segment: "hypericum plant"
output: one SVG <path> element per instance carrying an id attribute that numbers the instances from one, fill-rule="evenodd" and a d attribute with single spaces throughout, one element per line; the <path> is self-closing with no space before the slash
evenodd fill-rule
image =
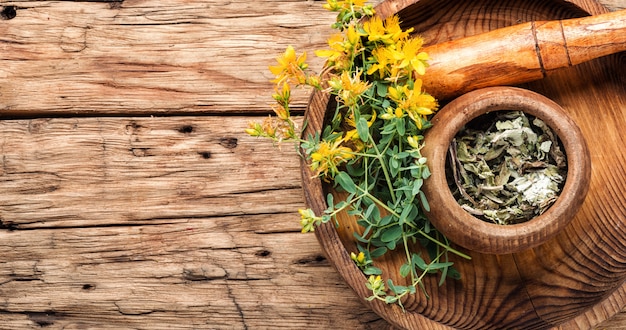
<path id="1" fill-rule="evenodd" d="M 429 118 L 439 108 L 436 99 L 423 90 L 420 76 L 426 72 L 428 55 L 421 51 L 423 39 L 410 35 L 413 29 L 402 30 L 398 16 L 382 19 L 374 15 L 374 9 L 363 0 L 328 0 L 323 7 L 338 14 L 333 27 L 339 31 L 328 39 L 329 49 L 316 51 L 316 55 L 326 59 L 326 66 L 320 75 L 309 72 L 305 53 L 298 55 L 290 45 L 283 55 L 277 58 L 278 64 L 269 68 L 275 76 L 274 111 L 277 117 L 270 117 L 261 123 L 251 123 L 246 132 L 252 136 L 267 137 L 276 142 L 291 141 L 299 144 L 313 171 L 336 189 L 346 191 L 347 197 L 337 203 L 331 193 L 327 197 L 328 208 L 321 214 L 316 214 L 310 209 L 299 210 L 303 232 L 312 232 L 318 225 L 331 221 L 340 212 L 345 212 L 357 218 L 358 224 L 364 228 L 362 234 L 356 233 L 359 254 L 352 253 L 352 259 L 369 278 L 366 286 L 373 292 L 369 300 L 377 299 L 402 306 L 401 298 L 416 291 L 426 273 L 441 273 L 441 284 L 446 277 L 460 278 L 448 258 L 449 252 L 470 258 L 451 248 L 447 239 L 433 228 L 424 214 L 430 207 L 421 187 L 430 174 L 426 159 L 420 154 L 424 131 L 431 126 Z M 300 138 L 297 126 L 290 116 L 290 102 L 291 86 L 308 86 L 335 95 L 336 106 L 332 118 L 317 135 Z M 410 278 L 410 285 L 402 286 L 381 278 L 382 272 L 375 264 L 377 257 L 399 248 L 406 257 L 406 261 L 399 269 L 401 276 Z M 410 245 L 420 243 L 429 252 L 427 257 L 413 251 Z"/>

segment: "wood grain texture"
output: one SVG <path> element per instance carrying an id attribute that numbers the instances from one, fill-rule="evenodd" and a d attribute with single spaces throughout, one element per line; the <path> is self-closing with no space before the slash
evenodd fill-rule
<path id="1" fill-rule="evenodd" d="M 112 118 L 44 119 L 0 121 L 2 160 L 0 183 L 0 218 L 4 226 L 13 228 L 87 226 L 138 224 L 198 217 L 208 217 L 237 214 L 268 214 L 294 211 L 302 203 L 299 182 L 280 180 L 284 177 L 296 177 L 298 173 L 298 160 L 293 154 L 293 148 L 286 146 L 280 150 L 257 139 L 240 136 L 252 118 L 230 118 L 228 126 L 223 126 L 220 117 L 167 117 L 163 118 Z M 142 207 L 130 208 L 128 203 Z M 277 164 L 271 159 L 283 159 Z"/>
<path id="2" fill-rule="evenodd" d="M 321 68 L 322 61 L 313 56 L 313 50 L 324 47 L 334 18 L 315 1 L 228 1 L 224 0 L 164 1 L 126 0 L 122 2 L 105 3 L 62 1 L 18 1 L 5 3 L 17 7 L 15 18 L 0 23 L 2 63 L 0 70 L 1 116 L 39 116 L 101 114 L 161 114 L 236 113 L 267 112 L 270 100 L 267 91 L 272 89 L 268 67 L 288 45 L 309 53 L 312 67 Z M 307 98 L 304 92 L 294 94 L 294 105 L 303 108 Z"/>
<path id="3" fill-rule="evenodd" d="M 314 236 L 300 234 L 296 209 L 304 206 L 297 155 L 289 145 L 279 149 L 241 133 L 247 122 L 268 114 L 271 89 L 267 67 L 288 44 L 308 52 L 314 68 L 323 64 L 312 56 L 312 51 L 324 46 L 334 16 L 320 8 L 322 1 L 298 0 L 227 1 L 223 0 L 128 0 L 120 1 L 0 1 L 0 12 L 14 7 L 15 17 L 0 15 L 0 117 L 0 154 L 0 329 L 266 329 L 270 328 L 347 329 L 390 329 L 394 328 L 364 306 L 328 261 Z M 618 298 L 595 310 L 595 316 L 582 315 L 571 328 L 585 329 L 621 309 Z M 600 325 L 599 329 L 625 329 L 624 312 Z M 303 110 L 309 96 L 307 91 L 293 91 L 297 110 Z M 601 0 L 615 9 L 626 6 L 623 0 Z M 519 19 L 542 12 L 541 8 L 530 7 Z M 441 16 L 425 8 L 425 17 L 432 21 Z M 446 37 L 444 27 L 439 35 L 426 36 L 434 40 Z M 475 24 L 502 24 L 498 22 L 475 22 Z M 560 271 L 577 265 L 562 265 Z"/>
<path id="4" fill-rule="evenodd" d="M 510 86 L 542 79 L 553 71 L 626 50 L 626 9 L 592 16 L 548 21 L 535 20 L 466 37 L 428 46 L 423 49 L 431 57 L 427 73 L 422 77 L 424 89 L 441 101 L 448 100 L 478 88 L 497 86 Z"/>
<path id="5" fill-rule="evenodd" d="M 9 120 L 0 122 L 3 163 L 0 179 L 0 252 L 1 329 L 36 328 L 44 326 L 55 328 L 101 328 L 124 329 L 188 328 L 234 329 L 284 327 L 330 327 L 353 328 L 369 324 L 375 328 L 381 318 L 362 308 L 347 310 L 360 304 L 330 266 L 312 236 L 299 233 L 297 208 L 303 207 L 297 155 L 292 147 L 277 148 L 242 133 L 251 117 L 232 117 L 224 127 L 222 117 L 168 117 L 163 118 L 88 118 Z"/>
<path id="6" fill-rule="evenodd" d="M 236 329 L 286 327 L 354 328 L 379 319 L 365 310 L 354 310 L 348 318 L 332 310 L 345 310 L 344 305 L 359 305 L 349 290 L 335 290 L 342 282 L 318 251 L 309 249 L 316 246 L 313 236 L 304 237 L 295 229 L 294 213 L 245 216 L 227 216 L 212 218 L 196 218 L 176 223 L 148 225 L 4 231 L 0 236 L 3 255 L 0 276 L 3 301 L 0 316 L 2 329 L 54 328 L 161 329 L 165 328 L 204 329 Z M 282 233 L 268 232 L 278 222 L 283 224 Z M 295 294 L 303 291 L 302 286 L 317 288 L 309 294 Z M 37 235 L 38 244 L 32 245 L 33 235 Z"/>

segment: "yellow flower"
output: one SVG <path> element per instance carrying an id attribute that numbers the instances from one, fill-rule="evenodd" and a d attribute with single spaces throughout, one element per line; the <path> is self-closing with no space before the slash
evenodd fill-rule
<path id="1" fill-rule="evenodd" d="M 251 122 L 250 121 L 249 126 L 245 131 L 249 135 L 254 137 L 263 136 L 263 129 L 261 125 L 261 124 L 255 122 Z"/>
<path id="2" fill-rule="evenodd" d="M 322 6 L 323 8 L 328 10 L 331 11 L 335 11 L 339 9 L 340 9 L 340 7 L 337 2 L 337 0 L 327 0 L 327 3 Z"/>
<path id="3" fill-rule="evenodd" d="M 338 33 L 331 36 L 328 40 L 328 44 L 331 48 L 328 50 L 318 50 L 314 53 L 319 57 L 323 57 L 328 59 L 329 61 L 334 62 L 338 61 L 341 57 L 345 56 L 346 52 L 344 45 L 344 38 L 342 34 Z"/>
<path id="4" fill-rule="evenodd" d="M 362 34 L 358 32 L 354 25 L 350 25 L 347 29 L 344 30 L 345 34 L 340 34 L 342 33 L 335 34 L 329 38 L 328 43 L 330 49 L 324 50 L 317 50 L 315 53 L 318 57 L 327 58 L 333 68 L 337 71 L 342 71 L 350 68 L 354 58 L 358 52 L 362 51 L 361 36 Z"/>
<path id="5" fill-rule="evenodd" d="M 339 172 L 338 166 L 347 161 L 355 157 L 352 150 L 347 147 L 341 146 L 342 139 L 337 139 L 334 141 L 321 141 L 317 150 L 311 154 L 311 169 L 317 172 L 318 175 L 323 174 L 324 177 L 333 176 Z"/>
<path id="6" fill-rule="evenodd" d="M 354 25 L 350 25 L 346 31 L 346 40 L 354 52 L 357 52 L 361 43 L 360 36 L 361 38 L 361 33 L 358 32 Z"/>
<path id="7" fill-rule="evenodd" d="M 280 104 L 284 106 L 284 105 L 288 105 L 290 102 L 291 90 L 290 85 L 286 82 L 284 82 L 281 90 L 278 90 L 278 86 L 275 87 L 275 92 L 272 96 L 274 100 L 275 100 Z"/>
<path id="8" fill-rule="evenodd" d="M 277 77 L 271 81 L 277 84 L 287 81 L 290 81 L 296 84 L 304 84 L 306 81 L 306 75 L 304 71 L 309 67 L 305 62 L 306 60 L 306 53 L 302 53 L 299 57 L 292 46 L 288 46 L 285 52 L 277 58 L 278 65 L 269 67 L 270 71 Z"/>
<path id="9" fill-rule="evenodd" d="M 385 285 L 380 275 L 370 275 L 366 284 L 367 287 L 371 290 L 375 292 L 379 292 L 379 293 L 385 290 Z"/>
<path id="10" fill-rule="evenodd" d="M 396 58 L 399 62 L 398 67 L 406 70 L 408 74 L 415 72 L 420 75 L 424 75 L 426 66 L 429 59 L 427 53 L 420 51 L 423 44 L 423 39 L 417 37 L 404 40 L 398 43 L 398 49 L 395 54 Z"/>
<path id="11" fill-rule="evenodd" d="M 421 137 L 419 136 L 408 136 L 407 139 L 408 144 L 415 149 L 420 149 L 421 147 L 419 141 L 420 143 Z"/>
<path id="12" fill-rule="evenodd" d="M 368 76 L 378 71 L 379 78 L 385 78 L 391 75 L 390 73 L 390 69 L 395 62 L 394 56 L 393 52 L 389 49 L 385 47 L 378 47 L 372 51 L 372 55 L 371 59 L 375 61 L 369 68 L 367 72 Z"/>
<path id="13" fill-rule="evenodd" d="M 402 109 L 400 108 L 395 108 L 389 107 L 385 110 L 387 111 L 379 117 L 385 120 L 389 120 L 395 118 L 402 118 L 404 115 L 404 113 Z"/>
<path id="14" fill-rule="evenodd" d="M 415 122 L 416 126 L 421 129 L 428 116 L 434 112 L 439 107 L 434 97 L 421 91 L 421 80 L 417 79 L 412 89 L 409 85 L 391 86 L 388 89 L 388 97 L 396 103 L 396 107 L 395 111 L 397 115 L 400 110 L 403 113 L 407 113 L 411 119 Z"/>
<path id="15" fill-rule="evenodd" d="M 399 18 L 396 14 L 387 18 L 384 22 L 378 17 L 373 17 L 364 23 L 363 24 L 363 29 L 366 33 L 370 42 L 382 42 L 388 45 L 393 45 L 400 41 L 408 38 L 413 29 L 402 30 L 400 25 Z"/>
<path id="16" fill-rule="evenodd" d="M 321 79 L 319 76 L 315 75 L 311 75 L 307 77 L 306 84 L 315 88 L 320 89 L 321 89 Z"/>
<path id="17" fill-rule="evenodd" d="M 372 85 L 367 82 L 361 80 L 361 72 L 357 71 L 352 76 L 349 72 L 345 71 L 338 77 L 334 77 L 329 80 L 329 85 L 337 94 L 339 98 L 346 106 L 351 107 L 357 104 L 363 93 L 368 90 Z"/>
<path id="18" fill-rule="evenodd" d="M 403 31 L 400 25 L 399 18 L 397 15 L 389 16 L 385 21 L 385 28 L 386 32 L 390 37 L 391 40 L 395 43 L 401 40 L 408 38 L 410 33 L 415 29 L 411 28 Z"/>
<path id="19" fill-rule="evenodd" d="M 388 89 L 388 97 L 394 101 L 399 102 L 403 100 L 405 94 L 405 90 L 409 90 L 407 85 L 404 85 L 400 86 L 390 86 Z"/>
<path id="20" fill-rule="evenodd" d="M 311 209 L 299 209 L 298 211 L 301 216 L 301 222 L 300 220 L 301 228 L 302 233 L 312 232 L 315 230 L 315 226 L 320 224 L 323 222 L 321 217 L 317 217 Z"/>
<path id="21" fill-rule="evenodd" d="M 424 52 L 418 52 L 422 44 L 421 39 L 415 38 L 402 40 L 396 44 L 378 47 L 372 51 L 372 56 L 368 59 L 373 62 L 368 69 L 367 74 L 370 75 L 378 71 L 379 77 L 396 83 L 401 76 L 413 76 L 414 73 L 423 74 L 427 65 L 428 55 Z"/>
<path id="22" fill-rule="evenodd" d="M 360 267 L 368 265 L 367 264 L 364 252 L 359 252 L 358 255 L 356 253 L 352 252 L 351 252 L 350 256 L 353 261 Z"/>
<path id="23" fill-rule="evenodd" d="M 289 118 L 290 116 L 288 108 L 280 104 L 275 104 L 277 105 L 272 106 L 272 109 L 279 119 L 284 120 L 290 119 Z"/>
<path id="24" fill-rule="evenodd" d="M 363 29 L 366 33 L 369 41 L 373 42 L 380 41 L 384 41 L 390 38 L 390 35 L 387 36 L 383 21 L 377 16 L 371 18 L 363 24 Z"/>
<path id="25" fill-rule="evenodd" d="M 249 123 L 249 127 L 245 129 L 246 133 L 252 136 L 259 137 L 266 137 L 278 142 L 285 140 L 288 140 L 296 138 L 295 128 L 297 128 L 294 122 L 288 117 L 284 120 L 269 116 L 261 123 L 253 122 Z M 278 114 L 281 110 L 274 110 Z"/>
<path id="26" fill-rule="evenodd" d="M 357 254 L 353 252 L 350 253 L 350 258 L 359 264 L 363 264 L 365 261 L 365 253 L 361 252 L 358 253 L 360 254 Z"/>
<path id="27" fill-rule="evenodd" d="M 343 9 L 350 10 L 353 6 L 356 12 L 365 5 L 366 0 L 327 0 L 327 4 L 324 4 L 322 7 L 328 10 L 333 11 L 339 11 Z"/>

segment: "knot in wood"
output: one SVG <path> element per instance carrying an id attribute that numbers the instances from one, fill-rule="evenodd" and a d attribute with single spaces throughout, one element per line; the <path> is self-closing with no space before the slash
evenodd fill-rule
<path id="1" fill-rule="evenodd" d="M 61 36 L 61 40 L 60 45 L 61 49 L 65 52 L 80 52 L 87 48 L 87 33 L 88 27 L 83 27 L 69 26 L 64 29 Z"/>

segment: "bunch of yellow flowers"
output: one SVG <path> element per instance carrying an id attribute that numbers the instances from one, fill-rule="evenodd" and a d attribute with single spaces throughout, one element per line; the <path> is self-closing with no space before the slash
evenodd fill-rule
<path id="1" fill-rule="evenodd" d="M 436 99 L 422 90 L 421 76 L 425 74 L 429 57 L 421 49 L 423 41 L 420 37 L 412 35 L 413 29 L 402 30 L 398 16 L 393 16 L 383 19 L 375 16 L 374 8 L 363 0 L 327 0 L 324 8 L 338 13 L 333 27 L 339 31 L 328 39 L 328 49 L 315 51 L 316 55 L 327 60 L 321 74 L 312 73 L 306 61 L 306 53 L 298 54 L 290 45 L 270 69 L 275 78 L 271 81 L 275 84 L 273 112 L 277 115 L 259 123 L 251 123 L 246 132 L 253 136 L 267 137 L 276 142 L 293 141 L 298 143 L 312 170 L 325 181 L 348 193 L 346 200 L 335 204 L 331 195 L 327 196 L 328 209 L 322 214 L 316 214 L 310 209 L 300 210 L 302 232 L 314 231 L 316 226 L 334 219 L 339 212 L 348 211 L 358 219 L 357 223 L 364 227 L 363 234 L 356 238 L 362 243 L 352 258 L 365 274 L 370 276 L 367 285 L 372 291 L 372 298 L 401 304 L 401 297 L 415 292 L 425 274 L 439 269 L 443 277 L 454 273 L 450 263 L 441 261 L 448 252 L 458 253 L 429 225 L 424 213 L 430 207 L 420 187 L 430 174 L 425 158 L 420 155 L 423 131 L 430 126 L 429 118 L 439 108 Z M 337 105 L 332 117 L 317 136 L 300 137 L 289 108 L 292 86 L 308 86 L 333 95 Z M 403 246 L 407 261 L 400 270 L 401 276 L 411 278 L 410 286 L 401 286 L 383 282 L 380 269 L 374 266 L 374 259 L 398 246 Z M 410 250 L 408 242 L 423 242 L 431 257 L 430 264 Z M 382 216 L 378 209 L 384 209 L 388 215 Z"/>
<path id="2" fill-rule="evenodd" d="M 372 125 L 377 116 L 388 121 L 409 117 L 419 129 L 425 127 L 429 116 L 439 107 L 434 97 L 422 91 L 419 76 L 424 74 L 427 66 L 428 55 L 420 50 L 423 40 L 410 34 L 413 29 L 402 30 L 398 16 L 392 16 L 384 20 L 374 16 L 375 11 L 371 6 L 365 5 L 365 0 L 328 0 L 324 8 L 341 13 L 337 17 L 345 17 L 342 21 L 338 19 L 339 32 L 330 37 L 328 41 L 329 49 L 315 51 L 317 56 L 327 59 L 325 77 L 309 72 L 306 53 L 298 55 L 292 46 L 288 46 L 285 52 L 277 58 L 277 65 L 270 66 L 270 70 L 276 77 L 271 81 L 276 84 L 274 98 L 276 103 L 272 108 L 278 118 L 266 120 L 263 124 L 252 123 L 246 131 L 249 135 L 269 137 L 276 141 L 297 140 L 296 126 L 291 118 L 289 109 L 291 85 L 300 86 L 309 86 L 332 93 L 347 110 L 336 115 L 345 117 L 343 122 L 353 129 L 342 132 L 333 132 L 316 146 L 309 155 L 312 169 L 326 179 L 332 179 L 341 165 L 354 158 L 363 148 L 356 133 L 355 112 L 369 117 L 368 128 Z M 361 22 L 353 19 L 367 17 Z M 381 104 L 380 99 L 388 100 Z"/>

